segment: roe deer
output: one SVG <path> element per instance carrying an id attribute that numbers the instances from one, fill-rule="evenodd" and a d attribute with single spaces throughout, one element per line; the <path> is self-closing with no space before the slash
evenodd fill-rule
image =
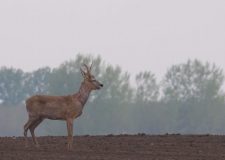
<path id="1" fill-rule="evenodd" d="M 62 96 L 35 95 L 31 97 L 26 100 L 26 107 L 29 117 L 28 121 L 27 122 L 24 126 L 24 135 L 26 143 L 26 147 L 28 143 L 27 136 L 27 132 L 29 128 L 34 143 L 37 147 L 39 146 L 34 133 L 35 128 L 45 119 L 58 120 L 65 120 L 67 124 L 68 138 L 68 143 L 67 144 L 68 150 L 72 150 L 73 136 L 73 120 L 82 114 L 82 112 L 83 108 L 89 97 L 89 95 L 92 90 L 97 90 L 104 86 L 103 85 L 95 79 L 95 78 L 91 73 L 91 68 L 84 64 L 85 69 L 86 67 L 86 73 L 81 67 L 80 70 L 83 77 L 83 81 L 78 92 L 72 95 Z"/>

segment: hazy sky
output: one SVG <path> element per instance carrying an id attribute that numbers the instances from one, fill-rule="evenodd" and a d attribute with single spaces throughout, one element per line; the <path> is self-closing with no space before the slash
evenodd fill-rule
<path id="1" fill-rule="evenodd" d="M 185 62 L 188 58 L 192 59 L 197 58 L 203 61 L 214 62 L 225 70 L 225 0 L 0 0 L 0 66 L 10 66 L 21 68 L 26 71 L 30 71 L 38 68 L 42 66 L 57 66 L 62 62 L 75 57 L 77 53 L 93 54 L 96 55 L 100 54 L 105 61 L 114 65 L 118 64 L 133 74 L 143 70 L 150 70 L 158 76 L 160 76 L 165 73 L 167 68 L 173 64 Z"/>

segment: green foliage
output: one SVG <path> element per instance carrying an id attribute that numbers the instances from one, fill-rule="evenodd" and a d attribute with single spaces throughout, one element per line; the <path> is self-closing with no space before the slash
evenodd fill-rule
<path id="1" fill-rule="evenodd" d="M 77 90 L 81 80 L 81 76 L 79 70 L 71 60 L 70 62 L 66 62 L 63 64 L 58 68 L 53 69 L 53 70 L 50 76 L 49 77 L 49 93 L 55 95 L 62 95 L 69 94 L 73 93 L 76 88 Z"/>
<path id="2" fill-rule="evenodd" d="M 203 64 L 200 61 L 196 60 L 192 61 L 188 60 L 189 61 L 185 64 L 177 65 L 172 66 L 168 71 L 166 74 L 163 84 L 164 99 L 166 100 L 185 101 L 192 98 L 196 98 L 199 100 L 203 100 L 217 98 L 221 93 L 221 88 L 224 81 L 224 77 L 222 73 L 222 70 L 218 68 L 214 65 L 210 65 L 209 63 Z"/>
<path id="3" fill-rule="evenodd" d="M 41 68 L 32 72 L 28 73 L 25 74 L 25 78 L 24 81 L 26 85 L 25 90 L 26 94 L 27 92 L 27 97 L 36 94 L 47 94 L 49 91 L 49 78 L 51 74 L 51 69 L 48 67 L 44 67 L 46 68 Z"/>
<path id="4" fill-rule="evenodd" d="M 150 71 L 146 72 L 148 71 L 144 72 L 140 72 L 140 73 L 136 75 L 136 82 L 137 86 L 136 95 L 136 100 L 139 101 L 149 102 L 153 102 L 158 100 L 159 92 L 159 87 L 156 82 L 155 76 Z"/>
<path id="5" fill-rule="evenodd" d="M 18 69 L 17 69 L 2 67 L 0 70 L 0 98 L 2 101 L 3 105 L 13 105 L 21 103 L 25 98 L 25 94 L 24 89 L 25 89 L 24 76 L 25 76 L 22 70 Z"/>

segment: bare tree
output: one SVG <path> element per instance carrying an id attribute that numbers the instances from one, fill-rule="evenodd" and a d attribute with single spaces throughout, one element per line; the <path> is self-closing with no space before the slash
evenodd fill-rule
<path id="1" fill-rule="evenodd" d="M 81 115 L 82 113 L 83 108 L 89 97 L 89 95 L 92 90 L 97 90 L 104 86 L 103 85 L 95 79 L 95 78 L 91 73 L 91 68 L 84 64 L 85 69 L 86 67 L 86 73 L 81 67 L 81 73 L 83 77 L 84 78 L 82 83 L 78 92 L 72 95 L 62 96 L 35 95 L 26 100 L 26 106 L 29 117 L 28 121 L 24 126 L 24 134 L 26 142 L 26 147 L 28 143 L 27 140 L 27 132 L 29 128 L 33 141 L 36 146 L 39 146 L 34 133 L 35 128 L 45 119 L 58 120 L 64 120 L 67 122 L 68 138 L 68 149 L 70 150 L 72 149 L 73 137 L 73 120 Z"/>

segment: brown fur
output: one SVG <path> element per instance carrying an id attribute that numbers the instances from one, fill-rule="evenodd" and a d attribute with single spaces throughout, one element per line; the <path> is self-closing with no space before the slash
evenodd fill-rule
<path id="1" fill-rule="evenodd" d="M 100 89 L 103 85 L 96 80 L 95 79 L 93 75 L 91 75 L 90 70 L 92 70 L 85 65 L 87 72 L 84 72 L 81 68 L 81 72 L 84 78 L 83 82 L 82 83 L 78 92 L 72 95 L 62 96 L 37 95 L 31 97 L 26 100 L 26 106 L 29 117 L 28 121 L 24 126 L 24 134 L 26 141 L 26 146 L 27 144 L 27 133 L 28 129 L 30 130 L 33 140 L 33 141 L 37 147 L 38 143 L 35 136 L 34 131 L 37 126 L 45 119 L 60 120 L 64 120 L 67 122 L 68 138 L 68 149 L 72 149 L 73 133 L 73 120 L 81 115 L 84 106 L 89 97 L 90 92 L 93 90 Z"/>

